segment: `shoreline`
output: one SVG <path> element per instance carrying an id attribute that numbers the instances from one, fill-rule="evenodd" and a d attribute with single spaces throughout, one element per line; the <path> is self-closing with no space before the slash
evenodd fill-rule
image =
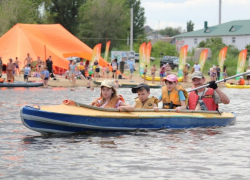
<path id="1" fill-rule="evenodd" d="M 67 78 L 66 80 L 64 76 L 56 75 L 56 79 L 58 80 L 53 80 L 53 78 L 50 78 L 48 85 L 50 87 L 86 87 L 87 85 L 87 80 L 82 79 L 78 79 L 77 78 L 76 83 L 74 86 Z M 188 81 L 190 82 L 181 82 L 177 84 L 181 84 L 184 88 L 191 88 L 193 85 L 191 81 L 191 76 L 189 73 L 188 77 Z M 134 80 L 136 84 L 142 83 L 144 82 L 143 78 L 136 74 L 137 75 L 133 75 L 133 82 Z M 35 77 L 29 77 L 29 81 L 42 81 L 41 78 Z M 21 73 L 20 77 L 16 76 L 15 77 L 15 81 L 24 81 L 23 76 Z M 130 83 L 129 80 L 130 79 L 118 79 L 119 83 Z M 221 87 L 225 87 L 225 83 L 219 83 L 218 86 Z M 234 79 L 226 81 L 229 83 L 235 83 L 235 81 Z M 205 76 L 207 82 L 209 82 L 210 78 L 209 76 Z M 94 84 L 92 80 L 92 86 L 94 87 L 98 87 L 98 85 Z M 159 81 L 155 81 L 155 84 L 158 85 L 161 83 Z M 102 80 L 107 79 L 102 77 L 97 80 Z M 6 74 L 3 74 L 2 77 L 6 79 Z M 146 81 L 146 83 L 152 83 L 152 81 Z M 173 74 L 175 74 L 174 72 Z M 109 79 L 111 79 L 110 77 Z"/>

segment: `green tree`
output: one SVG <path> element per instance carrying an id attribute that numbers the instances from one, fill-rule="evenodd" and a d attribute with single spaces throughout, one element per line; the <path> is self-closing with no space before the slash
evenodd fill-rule
<path id="1" fill-rule="evenodd" d="M 133 8 L 133 38 L 135 39 L 139 37 L 143 37 L 145 35 L 144 28 L 146 20 L 145 13 L 145 11 L 143 7 L 141 7 L 141 3 L 140 0 L 127 0 L 128 8 L 134 7 Z"/>
<path id="2" fill-rule="evenodd" d="M 158 31 L 158 33 L 164 36 L 170 36 L 171 37 L 182 33 L 183 32 L 181 27 L 175 28 L 169 27 L 165 27 L 167 28 Z"/>
<path id="3" fill-rule="evenodd" d="M 50 23 L 59 23 L 65 28 L 73 34 L 76 35 L 77 33 L 78 23 L 79 21 L 78 16 L 78 12 L 79 8 L 82 4 L 86 3 L 86 0 L 45 0 L 45 6 L 47 17 L 47 22 Z"/>
<path id="4" fill-rule="evenodd" d="M 94 0 L 92 1 L 88 1 L 80 7 L 79 12 L 79 20 L 80 18 L 78 33 L 78 37 L 91 47 L 94 47 L 95 44 L 100 43 L 100 42 L 105 45 L 101 46 L 104 48 L 107 40 L 112 40 L 111 46 L 117 46 L 119 43 L 121 41 L 125 43 L 127 42 L 128 31 L 127 31 L 130 25 L 130 15 L 127 7 L 124 0 L 118 0 Z"/>
<path id="5" fill-rule="evenodd" d="M 1 0 L 0 3 L 0 25 L 1 23 L 0 30 L 0 35 L 2 35 L 17 23 L 30 23 L 30 24 L 34 23 L 38 23 L 40 16 L 39 18 L 39 14 L 38 7 L 39 5 L 35 3 L 31 0 Z"/>
<path id="6" fill-rule="evenodd" d="M 161 41 L 157 41 L 156 43 L 152 45 L 152 51 L 151 49 L 152 55 L 152 56 L 157 57 L 161 57 L 163 55 L 176 56 L 177 54 L 176 48 L 175 45 Z"/>
<path id="7" fill-rule="evenodd" d="M 190 32 L 194 30 L 194 24 L 191 20 L 187 22 L 187 32 Z"/>

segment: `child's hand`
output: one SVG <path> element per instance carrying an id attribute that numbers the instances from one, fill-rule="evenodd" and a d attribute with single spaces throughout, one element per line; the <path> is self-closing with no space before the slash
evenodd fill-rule
<path id="1" fill-rule="evenodd" d="M 155 112 L 158 112 L 159 110 L 159 108 L 157 107 L 155 107 L 153 108 Z"/>
<path id="2" fill-rule="evenodd" d="M 119 112 L 125 111 L 124 107 L 122 106 L 120 106 L 116 108 L 120 111 Z"/>
<path id="3" fill-rule="evenodd" d="M 176 110 L 176 112 L 180 112 L 181 111 L 181 107 L 177 107 Z"/>

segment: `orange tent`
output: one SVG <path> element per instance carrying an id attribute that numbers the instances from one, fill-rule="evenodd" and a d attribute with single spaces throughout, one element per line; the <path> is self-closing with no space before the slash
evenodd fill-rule
<path id="1" fill-rule="evenodd" d="M 44 61 L 51 55 L 52 57 L 53 65 L 60 68 L 68 69 L 68 60 L 65 59 L 65 57 L 74 56 L 76 55 L 85 59 L 91 60 L 93 50 L 69 32 L 62 26 L 59 24 L 17 24 L 13 27 L 0 38 L 0 55 L 5 65 L 7 63 L 9 58 L 13 58 L 18 57 L 21 62 L 21 67 L 23 67 L 25 58 L 27 57 L 27 53 L 29 53 L 33 60 L 36 61 L 38 55 Z M 100 58 L 100 65 L 102 66 L 107 64 L 107 62 Z M 75 52 L 82 52 L 78 53 Z"/>

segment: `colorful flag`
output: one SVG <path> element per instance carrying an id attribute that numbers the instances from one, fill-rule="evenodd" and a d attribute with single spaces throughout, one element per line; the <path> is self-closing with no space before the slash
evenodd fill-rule
<path id="1" fill-rule="evenodd" d="M 143 75 L 143 73 L 146 63 L 146 42 L 145 42 L 141 44 L 139 50 L 139 74 L 142 75 Z"/>
<path id="2" fill-rule="evenodd" d="M 148 68 L 150 67 L 150 63 L 151 49 L 152 47 L 151 42 L 148 42 L 146 46 L 146 64 Z"/>
<path id="3" fill-rule="evenodd" d="M 236 74 L 239 74 L 244 72 L 244 70 L 246 59 L 247 53 L 247 49 L 243 50 L 242 50 L 239 55 L 238 59 L 237 68 Z M 240 78 L 241 77 L 236 77 L 236 80 L 239 80 Z"/>
<path id="4" fill-rule="evenodd" d="M 109 40 L 106 44 L 105 55 L 104 54 L 104 58 L 108 63 L 108 57 L 110 45 L 110 41 Z"/>
<path id="5" fill-rule="evenodd" d="M 219 58 L 218 63 L 219 61 L 219 67 L 221 71 L 220 76 L 220 80 L 223 79 L 223 72 L 222 74 L 223 70 L 224 62 L 225 60 L 228 47 L 223 47 L 225 48 L 222 48 L 219 54 Z"/>
<path id="6" fill-rule="evenodd" d="M 100 43 L 96 45 L 93 50 L 91 62 L 92 60 L 92 62 L 96 60 L 99 62 L 99 60 L 101 53 L 101 45 L 103 44 Z"/>
<path id="7" fill-rule="evenodd" d="M 182 47 L 180 51 L 179 60 L 178 75 L 178 77 L 183 77 L 183 70 L 186 64 L 186 59 L 188 47 L 188 45 L 186 45 Z"/>
<path id="8" fill-rule="evenodd" d="M 205 49 L 201 52 L 199 60 L 200 70 L 202 73 L 205 63 L 205 62 L 207 58 L 208 53 L 208 49 Z"/>

